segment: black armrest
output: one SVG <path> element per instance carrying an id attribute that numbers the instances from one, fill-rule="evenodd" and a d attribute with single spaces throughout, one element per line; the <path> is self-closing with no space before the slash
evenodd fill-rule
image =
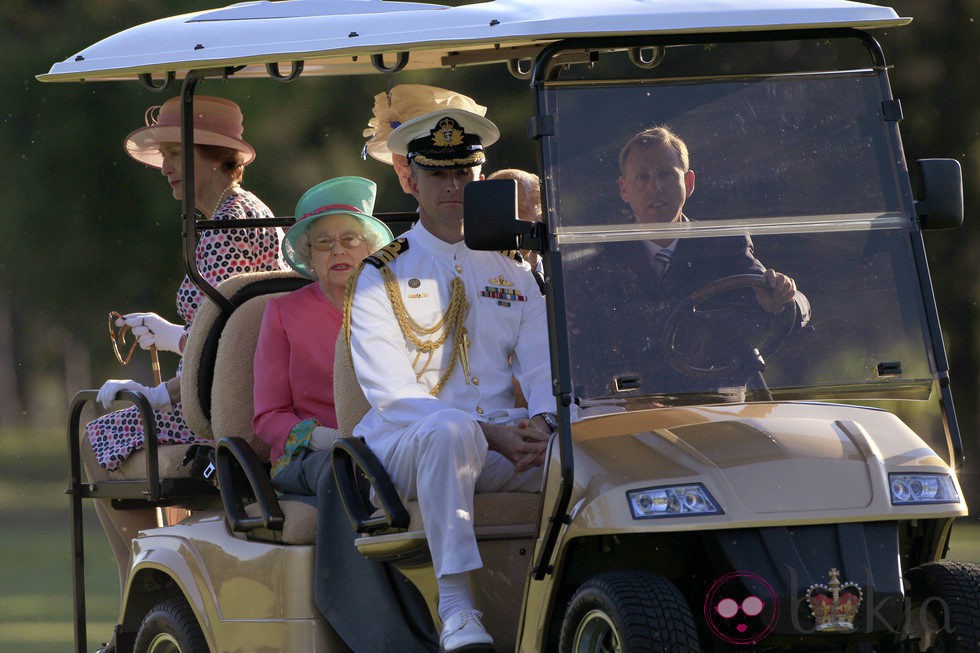
<path id="1" fill-rule="evenodd" d="M 252 448 L 242 437 L 227 437 L 220 440 L 217 444 L 215 462 L 219 489 L 227 518 L 232 531 L 243 533 L 259 528 L 282 531 L 285 518 L 267 471 Z M 248 517 L 245 511 L 245 497 L 253 498 L 258 505 L 260 512 L 259 517 Z"/>
<path id="2" fill-rule="evenodd" d="M 80 447 L 81 414 L 85 405 L 96 400 L 98 390 L 82 390 L 75 395 L 70 405 L 69 411 L 68 436 L 71 491 L 76 492 L 83 498 L 135 499 L 148 502 L 160 500 L 162 495 L 157 454 L 158 445 L 155 420 L 151 406 L 145 396 L 141 393 L 128 390 L 119 390 L 116 400 L 128 400 L 138 408 L 145 440 L 146 456 L 146 471 L 144 480 L 110 481 L 82 484 L 82 471 Z"/>
<path id="3" fill-rule="evenodd" d="M 383 465 L 361 438 L 341 438 L 335 442 L 332 451 L 332 460 L 336 483 L 353 528 L 357 533 L 371 533 L 388 529 L 406 530 L 410 524 L 410 517 Z M 383 514 L 376 517 L 372 516 L 375 510 L 369 499 L 370 488 L 374 493 Z M 367 479 L 369 487 L 364 487 L 360 482 L 361 475 Z"/>

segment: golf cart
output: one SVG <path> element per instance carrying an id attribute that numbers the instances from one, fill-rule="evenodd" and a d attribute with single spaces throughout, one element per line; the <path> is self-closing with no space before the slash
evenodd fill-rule
<path id="1" fill-rule="evenodd" d="M 192 134 L 194 89 L 208 78 L 300 80 L 309 75 L 382 75 L 382 86 L 402 74 L 453 89 L 459 79 L 502 66 L 533 95 L 534 111 L 519 117 L 537 148 L 545 225 L 519 222 L 513 184 L 481 182 L 466 187 L 466 243 L 476 250 L 536 249 L 542 253 L 559 430 L 550 445 L 541 494 L 479 494 L 474 521 L 485 565 L 472 585 L 499 651 L 813 650 L 822 651 L 973 651 L 980 642 L 980 567 L 944 559 L 954 519 L 968 514 L 956 473 L 963 454 L 921 231 L 958 226 L 963 220 L 961 175 L 955 160 L 918 160 L 914 193 L 900 142 L 901 105 L 891 94 L 884 55 L 870 31 L 909 23 L 888 8 L 838 0 L 730 2 L 495 0 L 458 7 L 377 0 L 294 0 L 247 3 L 143 24 L 101 41 L 51 68 L 41 81 L 137 80 L 157 92 L 181 80 L 185 140 Z M 183 411 L 193 432 L 215 440 L 218 488 L 177 468 L 185 447 L 156 447 L 147 423 L 148 448 L 109 483 L 84 483 L 78 458 L 79 416 L 96 391 L 78 392 L 69 414 L 77 651 L 87 649 L 81 500 L 107 497 L 125 506 L 186 507 L 189 517 L 139 534 L 116 628 L 120 651 L 246 650 L 343 651 L 348 649 L 312 604 L 314 511 L 275 496 L 251 430 L 251 358 L 265 301 L 303 282 L 288 274 L 243 275 L 211 288 L 192 265 L 196 234 L 213 226 L 195 216 L 188 183 L 183 214 L 187 271 L 210 297 L 196 317 L 185 349 L 182 388 Z M 435 584 L 417 505 L 401 500 L 363 442 L 347 436 L 334 450 L 335 472 L 350 515 L 352 547 L 409 578 L 437 624 Z M 707 249 L 747 236 L 759 261 L 792 277 L 811 306 L 807 317 L 794 304 L 774 314 L 758 309 L 759 274 L 722 275 L 672 300 L 648 301 L 649 263 L 633 249 L 647 240 Z M 620 150 L 634 133 L 664 123 L 684 139 L 698 180 L 681 222 L 638 222 L 625 208 L 618 183 Z M 366 408 L 341 338 L 335 382 L 340 428 L 348 436 Z M 121 398 L 149 411 L 145 397 L 123 392 Z M 485 90 L 491 117 L 507 111 Z"/>

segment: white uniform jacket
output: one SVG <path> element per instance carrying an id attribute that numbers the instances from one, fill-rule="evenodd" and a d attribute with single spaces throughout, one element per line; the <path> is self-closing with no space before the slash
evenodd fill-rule
<path id="1" fill-rule="evenodd" d="M 421 327 L 432 327 L 443 317 L 451 298 L 452 279 L 461 278 L 469 306 L 465 319 L 469 342 L 469 379 L 464 374 L 460 360 L 437 397 L 430 394 L 447 367 L 452 352 L 453 334 L 437 349 L 427 370 L 417 379 L 427 359 L 406 337 L 396 318 L 379 267 L 366 262 L 356 284 L 351 307 L 351 350 L 355 372 L 371 408 L 354 430 L 354 436 L 364 437 L 375 451 L 388 449 L 384 439 L 396 436 L 404 428 L 442 409 L 458 409 L 481 421 L 509 421 L 515 417 L 512 375 L 517 378 L 528 403 L 528 415 L 555 411 L 544 299 L 527 265 L 499 253 L 469 250 L 462 241 L 451 245 L 431 235 L 419 222 L 404 235 L 400 253 L 386 264 L 395 276 L 407 313 Z M 441 331 L 419 337 L 423 340 L 437 339 Z"/>

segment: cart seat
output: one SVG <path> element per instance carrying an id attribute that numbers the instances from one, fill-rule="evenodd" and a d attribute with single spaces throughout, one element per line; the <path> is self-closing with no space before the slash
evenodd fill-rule
<path id="1" fill-rule="evenodd" d="M 168 478 L 189 478 L 188 467 L 180 467 L 187 450 L 191 445 L 187 444 L 161 446 L 157 451 L 158 473 L 161 479 Z M 137 480 L 146 478 L 147 452 L 145 448 L 135 451 L 118 469 L 108 471 L 110 480 Z"/>
<path id="2" fill-rule="evenodd" d="M 340 435 L 349 438 L 353 429 L 367 411 L 369 406 L 357 381 L 345 342 L 342 336 L 337 339 L 336 356 L 343 354 L 346 358 L 346 364 L 337 363 L 335 357 L 334 386 L 334 397 Z M 295 545 L 313 545 L 316 539 L 316 508 L 306 502 L 285 500 L 278 503 L 285 518 L 281 531 L 262 527 L 237 534 L 243 538 L 253 540 Z M 244 506 L 244 513 L 248 518 L 257 519 L 263 517 L 263 510 L 257 502 Z"/>
<path id="3" fill-rule="evenodd" d="M 196 315 L 185 346 L 181 388 L 182 407 L 187 424 L 196 435 L 215 440 L 229 436 L 243 437 L 263 460 L 268 458 L 268 447 L 252 432 L 253 408 L 253 359 L 265 306 L 270 299 L 307 285 L 311 281 L 291 271 L 270 271 L 237 275 L 220 284 L 217 289 L 237 307 L 230 315 L 224 315 L 218 306 L 209 299 L 203 302 Z"/>
<path id="4" fill-rule="evenodd" d="M 542 496 L 538 493 L 485 493 L 474 496 L 474 520 L 477 539 L 533 538 L 537 530 Z M 355 544 L 364 557 L 380 560 L 402 559 L 410 555 L 428 556 L 423 523 L 417 500 L 405 504 L 411 520 L 407 530 L 394 534 L 358 537 Z M 313 545 L 316 540 L 316 508 L 309 504 L 301 501 L 279 500 L 285 520 L 281 531 L 259 528 L 239 536 L 244 539 L 294 545 Z M 251 518 L 259 518 L 262 513 L 258 503 L 250 503 L 245 508 L 245 514 Z"/>
<path id="5" fill-rule="evenodd" d="M 539 493 L 488 493 L 475 496 L 474 523 L 478 540 L 510 538 L 523 539 L 533 537 L 537 530 L 541 498 Z M 340 336 L 336 343 L 334 375 L 334 398 L 340 436 L 348 438 L 370 407 L 357 380 L 346 341 Z M 411 554 L 426 557 L 428 553 L 421 516 L 417 501 L 411 501 L 405 504 L 410 516 L 408 528 L 401 532 L 375 536 L 364 536 L 357 540 L 358 550 L 367 557 L 386 560 Z M 309 545 L 316 542 L 316 508 L 304 502 L 284 500 L 278 502 L 284 517 L 281 530 L 262 527 L 251 528 L 238 534 L 241 538 L 293 545 Z M 259 504 L 254 502 L 243 506 L 243 518 L 255 520 L 267 518 Z M 252 377 L 251 369 L 234 372 L 245 377 L 250 385 Z M 220 438 L 218 427 L 214 424 L 213 432 Z M 252 404 L 250 395 L 247 407 L 251 410 Z M 250 463 L 239 461 L 243 466 Z M 237 452 L 236 456 L 246 457 Z"/>
<path id="6" fill-rule="evenodd" d="M 536 536 L 541 508 L 541 493 L 479 493 L 474 496 L 474 530 L 478 542 L 493 540 L 531 540 Z M 400 561 L 413 564 L 429 561 L 429 553 L 418 501 L 408 501 L 405 506 L 410 516 L 409 526 L 404 532 L 375 535 L 364 535 L 355 539 L 355 545 L 363 556 L 378 561 Z"/>
<path id="7" fill-rule="evenodd" d="M 182 383 L 182 400 L 187 423 L 196 434 L 218 441 L 229 437 L 248 447 L 254 455 L 248 458 L 253 472 L 267 482 L 268 446 L 253 433 L 252 424 L 254 415 L 253 372 L 254 354 L 265 309 L 269 300 L 307 285 L 311 280 L 290 271 L 274 271 L 239 275 L 222 283 L 218 288 L 237 306 L 231 316 L 225 316 L 213 302 L 207 300 L 199 310 L 187 342 Z M 315 509 L 302 501 L 277 501 L 285 519 L 281 531 L 261 528 L 237 532 L 238 537 L 288 544 L 311 544 L 315 539 Z M 257 517 L 262 513 L 257 503 L 250 503 L 243 508 L 248 517 Z M 195 330 L 200 320 L 210 326 Z M 195 353 L 191 359 L 186 358 L 188 350 Z M 263 486 L 270 492 L 270 482 Z"/>

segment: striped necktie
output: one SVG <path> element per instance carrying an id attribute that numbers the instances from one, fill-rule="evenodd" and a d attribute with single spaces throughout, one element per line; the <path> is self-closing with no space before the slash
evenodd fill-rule
<path id="1" fill-rule="evenodd" d="M 653 263 L 654 269 L 659 279 L 662 280 L 670 264 L 671 258 L 671 252 L 666 249 L 661 249 L 653 256 Z"/>

